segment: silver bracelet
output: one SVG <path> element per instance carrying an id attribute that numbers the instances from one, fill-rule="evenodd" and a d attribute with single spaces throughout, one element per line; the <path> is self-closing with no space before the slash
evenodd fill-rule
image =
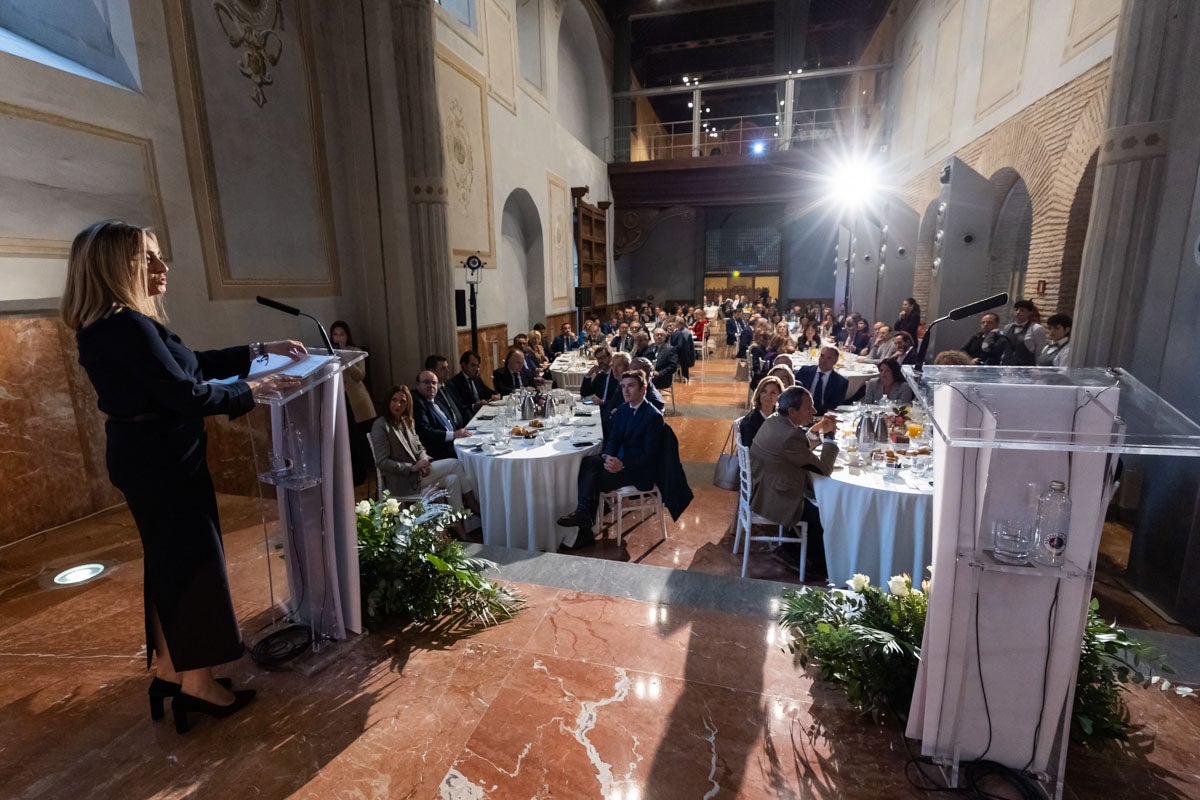
<path id="1" fill-rule="evenodd" d="M 253 358 L 266 362 L 268 359 L 268 354 L 266 350 L 266 344 L 260 341 L 251 345 L 251 351 L 253 355 Z"/>

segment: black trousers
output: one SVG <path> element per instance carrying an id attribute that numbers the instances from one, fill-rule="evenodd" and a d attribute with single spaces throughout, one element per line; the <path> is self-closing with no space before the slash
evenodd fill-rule
<path id="1" fill-rule="evenodd" d="M 807 561 L 823 574 L 826 568 L 825 552 L 823 542 L 823 529 L 821 524 L 818 509 L 806 498 L 801 516 L 801 520 L 807 523 L 807 538 L 808 544 Z M 781 545 L 781 549 L 786 549 L 798 558 L 800 550 L 800 544 L 788 543 Z"/>
<path id="2" fill-rule="evenodd" d="M 654 481 L 650 469 L 624 470 L 618 473 L 611 473 L 605 470 L 603 455 L 588 455 L 582 461 L 578 478 L 578 492 L 577 511 L 590 514 L 596 510 L 600 493 L 614 490 L 624 486 L 633 485 L 645 490 L 652 488 Z"/>

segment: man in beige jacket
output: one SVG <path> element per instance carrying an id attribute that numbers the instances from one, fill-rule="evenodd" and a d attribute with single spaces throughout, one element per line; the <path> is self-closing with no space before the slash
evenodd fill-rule
<path id="1" fill-rule="evenodd" d="M 811 495 L 810 472 L 829 476 L 838 452 L 833 436 L 837 419 L 828 415 L 813 424 L 815 410 L 811 393 L 801 386 L 794 386 L 784 391 L 777 402 L 776 412 L 763 423 L 750 450 L 752 484 L 751 507 L 754 512 L 786 526 L 797 525 L 801 520 L 808 523 L 808 566 L 805 573 L 813 577 L 824 576 L 826 571 L 821 527 L 816 509 L 805 497 Z M 797 546 L 785 545 L 776 551 L 777 557 L 793 568 L 799 568 L 799 550 Z M 821 444 L 821 453 L 814 451 Z"/>

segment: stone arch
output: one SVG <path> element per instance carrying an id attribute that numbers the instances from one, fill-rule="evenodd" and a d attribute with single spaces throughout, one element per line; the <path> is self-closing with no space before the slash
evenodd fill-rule
<path id="1" fill-rule="evenodd" d="M 529 330 L 532 321 L 543 321 L 546 315 L 544 241 L 542 223 L 535 203 L 529 192 L 522 188 L 515 188 L 506 199 L 502 211 L 499 265 L 504 276 L 495 282 L 512 287 L 512 291 L 503 292 L 497 299 L 505 304 L 503 316 L 508 322 L 511 330 Z"/>
<path id="2" fill-rule="evenodd" d="M 1095 180 L 1098 152 L 1098 148 L 1091 156 L 1078 183 L 1069 211 L 1062 255 L 1061 284 L 1055 311 L 1072 315 L 1078 288 L 1082 263 L 1083 251 L 1088 230 Z"/>
<path id="3" fill-rule="evenodd" d="M 1003 167 L 988 179 L 994 189 L 995 209 L 988 253 L 989 294 L 1007 291 L 1013 300 L 1023 297 L 1028 266 L 1033 222 L 1033 206 L 1028 186 L 1019 172 L 1012 167 Z"/>
<path id="4" fill-rule="evenodd" d="M 607 158 L 606 150 L 611 128 L 611 94 L 609 72 L 605 64 L 597 31 L 581 0 L 569 0 L 564 7 L 557 42 L 557 78 L 555 98 L 556 114 L 562 126 L 597 156 Z"/>

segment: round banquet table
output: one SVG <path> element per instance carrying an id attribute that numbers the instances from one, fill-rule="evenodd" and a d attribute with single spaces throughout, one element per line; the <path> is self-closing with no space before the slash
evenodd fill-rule
<path id="1" fill-rule="evenodd" d="M 557 388 L 565 389 L 576 394 L 580 391 L 583 379 L 591 368 L 596 363 L 594 359 L 575 359 L 570 356 L 560 356 L 550 365 L 550 373 L 554 380 Z"/>
<path id="2" fill-rule="evenodd" d="M 476 486 L 476 495 L 480 504 L 484 543 L 534 551 L 555 552 L 570 529 L 557 526 L 557 518 L 575 510 L 577 502 L 577 479 L 581 461 L 585 455 L 601 453 L 602 437 L 598 410 L 586 418 L 573 416 L 570 428 L 583 427 L 590 432 L 591 447 L 577 447 L 568 439 L 551 439 L 546 434 L 531 442 L 521 439 L 507 439 L 503 444 L 514 449 L 510 452 L 492 456 L 477 449 L 477 445 L 492 441 L 493 421 L 480 419 L 495 413 L 497 409 L 485 405 L 468 427 L 477 429 L 476 436 L 456 440 L 455 447 L 459 459 Z"/>
<path id="3" fill-rule="evenodd" d="M 853 397 L 866 383 L 870 379 L 878 376 L 879 370 L 876 365 L 859 361 L 854 363 L 835 367 L 835 372 L 847 379 L 849 385 L 846 394 L 847 398 Z M 798 352 L 791 355 L 794 369 L 798 370 L 802 366 L 817 363 L 805 352 Z"/>
<path id="4" fill-rule="evenodd" d="M 933 488 L 928 479 L 915 479 L 908 468 L 901 470 L 901 480 L 885 478 L 881 472 L 839 464 L 830 477 L 813 475 L 812 483 L 822 525 L 828 577 L 831 582 L 840 586 L 855 573 L 868 574 L 874 586 L 884 587 L 890 576 L 908 573 L 916 586 L 926 575 L 926 567 L 932 563 L 932 532 Z"/>

